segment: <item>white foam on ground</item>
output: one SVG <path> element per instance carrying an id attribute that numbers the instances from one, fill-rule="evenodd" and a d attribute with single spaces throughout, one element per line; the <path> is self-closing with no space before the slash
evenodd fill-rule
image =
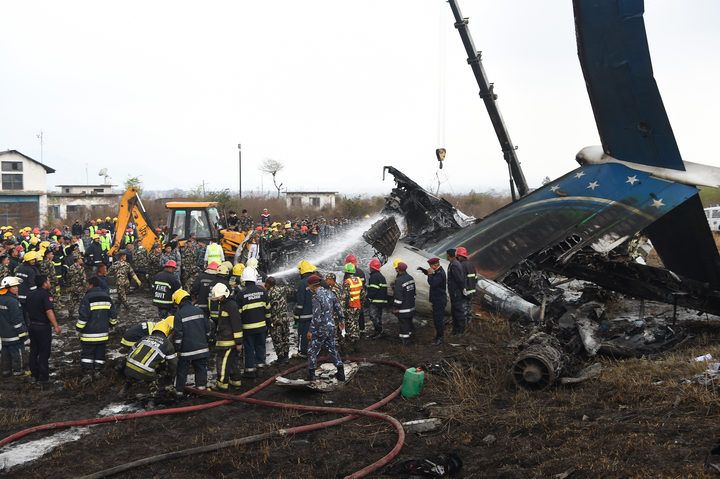
<path id="1" fill-rule="evenodd" d="M 0 471 L 8 471 L 16 466 L 28 463 L 38 459 L 47 454 L 60 445 L 77 440 L 89 433 L 92 426 L 86 427 L 76 427 L 61 431 L 40 439 L 19 443 L 13 443 L 0 449 Z M 105 417 L 125 413 L 138 411 L 141 409 L 134 404 L 111 403 L 98 412 L 98 417 Z"/>

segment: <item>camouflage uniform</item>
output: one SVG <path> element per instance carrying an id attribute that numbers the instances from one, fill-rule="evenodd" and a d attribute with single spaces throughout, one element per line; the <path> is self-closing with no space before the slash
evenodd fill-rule
<path id="1" fill-rule="evenodd" d="M 181 283 L 186 290 L 189 291 L 200 271 L 197 262 L 198 247 L 197 247 L 196 243 L 188 241 L 180 250 L 180 254 L 182 267 L 181 278 Z"/>
<path id="2" fill-rule="evenodd" d="M 139 247 L 135 252 L 133 260 L 135 264 L 135 269 L 136 273 L 141 280 L 148 286 L 147 278 L 150 271 L 150 257 L 148 251 L 144 248 Z"/>
<path id="3" fill-rule="evenodd" d="M 119 304 L 123 306 L 127 309 L 129 309 L 129 304 L 127 300 L 127 294 L 130 284 L 130 280 L 131 276 L 137 283 L 139 281 L 131 265 L 126 261 L 119 261 L 114 263 L 108 271 L 108 275 L 115 275 L 116 279 L 118 300 Z"/>
<path id="4" fill-rule="evenodd" d="M 162 253 L 160 247 L 154 247 L 152 251 L 149 254 L 149 260 L 148 277 L 152 278 L 161 271 L 163 270 L 163 265 L 161 260 Z"/>
<path id="5" fill-rule="evenodd" d="M 68 270 L 67 279 L 67 289 L 69 294 L 68 307 L 68 314 L 69 318 L 73 318 L 78 311 L 80 303 L 84 296 L 86 291 L 86 284 L 85 269 L 83 265 L 75 262 Z"/>
<path id="6" fill-rule="evenodd" d="M 359 320 L 361 309 L 357 308 L 352 308 L 349 306 L 350 294 L 348 283 L 344 282 L 339 297 L 340 303 L 342 306 L 345 318 L 346 337 L 344 341 L 350 343 L 356 342 L 360 338 Z M 361 292 L 361 304 L 365 298 L 364 292 Z"/>
<path id="7" fill-rule="evenodd" d="M 335 365 L 339 366 L 343 364 L 336 347 L 335 336 L 335 329 L 336 327 L 334 317 L 336 314 L 341 321 L 343 317 L 342 309 L 335 296 L 328 290 L 324 288 L 319 288 L 312 298 L 313 310 L 313 316 L 310 325 L 310 332 L 312 336 L 308 350 L 308 366 L 309 370 L 315 370 L 317 365 L 317 357 L 322 347 L 326 348 Z"/>
<path id="8" fill-rule="evenodd" d="M 0 264 L 0 281 L 4 278 L 8 276 L 10 276 L 10 270 L 9 266 L 7 266 Z"/>
<path id="9" fill-rule="evenodd" d="M 342 351 L 343 344 L 343 340 L 340 329 L 339 324 L 341 322 L 338 315 L 333 311 L 333 315 L 336 326 L 336 343 Z M 328 286 L 329 291 L 333 293 L 339 303 L 341 303 L 342 293 L 342 287 L 336 283 L 332 286 Z"/>
<path id="10" fill-rule="evenodd" d="M 55 289 L 58 284 L 55 273 L 55 268 L 53 262 L 47 259 L 43 259 L 39 264 L 39 271 L 41 275 L 46 275 L 50 282 L 51 290 L 55 294 Z"/>
<path id="11" fill-rule="evenodd" d="M 268 290 L 268 299 L 270 303 L 270 312 L 271 316 L 270 325 L 271 326 L 270 333 L 272 339 L 272 343 L 279 360 L 287 359 L 289 355 L 289 345 L 290 323 L 291 319 L 288 313 L 288 306 L 287 297 L 295 294 L 295 290 L 289 286 L 285 285 L 276 285 Z"/>

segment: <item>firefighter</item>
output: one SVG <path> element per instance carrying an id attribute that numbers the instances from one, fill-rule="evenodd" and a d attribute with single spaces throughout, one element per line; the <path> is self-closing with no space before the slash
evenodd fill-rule
<path id="1" fill-rule="evenodd" d="M 22 281 L 19 287 L 18 298 L 27 317 L 26 302 L 28 297 L 31 292 L 37 289 L 35 282 L 35 278 L 39 273 L 36 267 L 36 257 L 37 253 L 33 251 L 29 251 L 24 255 L 22 264 L 16 269 L 15 274 Z"/>
<path id="2" fill-rule="evenodd" d="M 298 265 L 298 269 L 301 280 L 296 292 L 296 305 L 294 309 L 294 318 L 298 333 L 299 349 L 298 356 L 303 358 L 307 357 L 307 352 L 308 344 L 307 335 L 312 317 L 312 295 L 307 286 L 307 278 L 317 271 L 316 267 L 306 260 L 301 260 Z"/>
<path id="3" fill-rule="evenodd" d="M 173 294 L 181 288 L 180 282 L 174 272 L 177 267 L 176 261 L 170 260 L 164 264 L 164 269 L 155 276 L 153 280 L 153 303 L 158 309 L 158 314 L 161 319 L 167 317 L 171 312 L 173 308 Z"/>
<path id="4" fill-rule="evenodd" d="M 256 368 L 261 368 L 265 366 L 265 342 L 267 330 L 267 323 L 270 318 L 270 310 L 266 291 L 256 283 L 257 277 L 254 269 L 246 268 L 241 278 L 244 288 L 238 293 L 238 304 L 242 317 L 244 354 L 245 358 L 244 367 L 244 376 L 252 378 L 257 377 Z"/>
<path id="5" fill-rule="evenodd" d="M 346 334 L 345 340 L 351 344 L 355 343 L 359 338 L 360 334 L 359 327 L 359 319 L 362 306 L 362 302 L 364 298 L 363 285 L 362 279 L 356 276 L 356 268 L 351 262 L 344 265 L 344 275 L 341 299 L 341 304 L 343 308 L 345 320 Z"/>
<path id="6" fill-rule="evenodd" d="M 19 376 L 25 373 L 25 365 L 23 360 L 24 352 L 24 343 L 28 336 L 28 332 L 24 319 L 21 305 L 17 297 L 18 287 L 22 282 L 20 278 L 7 275 L 0 283 L 0 361 L 3 377 L 8 377 L 12 375 Z"/>
<path id="7" fill-rule="evenodd" d="M 195 386 L 199 389 L 207 389 L 207 374 L 209 351 L 210 323 L 202 310 L 192 304 L 189 293 L 182 289 L 177 289 L 172 295 L 172 302 L 178 307 L 174 315 L 174 344 L 179 357 L 175 382 L 175 391 L 177 396 L 183 396 L 189 369 L 192 365 L 195 375 Z"/>
<path id="8" fill-rule="evenodd" d="M 134 325 L 126 329 L 121 339 L 121 345 L 133 348 L 137 342 L 142 338 L 146 336 L 151 335 L 156 322 L 150 321 L 146 321 Z"/>
<path id="9" fill-rule="evenodd" d="M 396 270 L 397 274 L 394 287 L 393 312 L 398 318 L 399 324 L 399 336 L 403 345 L 408 345 L 412 343 L 412 335 L 414 331 L 413 319 L 415 310 L 415 281 L 407 272 L 407 263 L 401 262 L 397 264 Z"/>
<path id="10" fill-rule="evenodd" d="M 380 271 L 381 267 L 381 263 L 377 258 L 373 258 L 369 264 L 370 273 L 367 286 L 367 299 L 369 303 L 369 315 L 374 327 L 374 333 L 369 338 L 376 339 L 380 337 L 383 333 L 382 318 L 383 310 L 387 304 L 387 286 L 386 279 Z"/>
<path id="11" fill-rule="evenodd" d="M 465 330 L 466 318 L 465 308 L 466 299 L 463 294 L 463 289 L 465 289 L 466 279 L 463 267 L 456 257 L 456 249 L 449 249 L 446 253 L 450 262 L 447 274 L 447 287 L 451 305 L 452 326 L 452 334 L 455 335 L 463 334 Z"/>
<path id="12" fill-rule="evenodd" d="M 462 268 L 464 280 L 464 287 L 462 293 L 465 299 L 464 304 L 465 324 L 470 324 L 472 317 L 472 312 L 471 301 L 476 291 L 477 275 L 474 267 L 471 262 L 468 261 L 468 253 L 465 247 L 459 246 L 456 250 L 456 254 Z"/>
<path id="13" fill-rule="evenodd" d="M 216 284 L 222 284 L 229 288 L 229 282 L 232 265 L 228 262 L 223 262 L 218 267 L 214 282 L 210 286 L 211 290 Z M 208 297 L 208 314 L 212 322 L 216 324 L 218 319 L 220 306 L 218 301 Z"/>
<path id="14" fill-rule="evenodd" d="M 87 283 L 87 291 L 81 302 L 78 320 L 75 325 L 79 332 L 81 344 L 81 368 L 86 375 L 93 374 L 96 378 L 104 367 L 107 345 L 109 338 L 109 328 L 117 323 L 117 314 L 112 300 L 109 294 L 100 287 L 100 280 L 96 277 L 90 277 Z"/>
<path id="15" fill-rule="evenodd" d="M 159 388 L 158 384 L 159 374 L 164 370 L 171 377 L 175 377 L 178 359 L 170 337 L 173 331 L 174 321 L 173 316 L 169 316 L 153 326 L 152 331 L 138 340 L 133 346 L 131 352 L 127 355 L 124 367 L 124 374 L 127 379 L 120 393 L 121 398 L 125 396 L 134 382 L 149 382 L 152 396 L 156 394 Z"/>
<path id="16" fill-rule="evenodd" d="M 237 288 L 241 288 L 241 280 L 242 274 L 245 269 L 245 265 L 242 263 L 238 263 L 233 266 L 232 272 L 230 277 L 229 282 L 231 289 Z"/>
<path id="17" fill-rule="evenodd" d="M 204 271 L 197 276 L 190 291 L 192 297 L 195 305 L 202 310 L 209 318 L 208 304 L 209 306 L 209 295 L 211 287 L 217 282 L 217 271 L 219 264 L 216 262 L 211 262 Z"/>
<path id="18" fill-rule="evenodd" d="M 364 310 L 362 306 L 365 301 L 364 299 L 366 295 L 367 291 L 367 282 L 365 273 L 358 265 L 357 257 L 353 254 L 348 254 L 345 259 L 345 263 L 352 263 L 355 268 L 355 273 L 353 274 L 362 280 L 363 298 L 361 305 L 358 321 L 359 330 L 359 334 L 363 334 L 365 330 L 365 317 Z"/>
<path id="19" fill-rule="evenodd" d="M 86 266 L 92 269 L 92 272 L 96 271 L 97 267 L 102 264 L 106 261 L 106 256 L 103 250 L 101 242 L 101 236 L 96 233 L 91 236 L 92 240 L 85 253 L 86 261 Z"/>
<path id="20" fill-rule="evenodd" d="M 241 386 L 240 373 L 240 356 L 243 344 L 243 328 L 242 319 L 237 302 L 232 298 L 229 287 L 222 283 L 217 283 L 211 290 L 210 298 L 218 303 L 219 307 L 215 343 L 217 376 L 216 389 L 221 390 L 227 390 L 230 386 L 237 387 Z"/>

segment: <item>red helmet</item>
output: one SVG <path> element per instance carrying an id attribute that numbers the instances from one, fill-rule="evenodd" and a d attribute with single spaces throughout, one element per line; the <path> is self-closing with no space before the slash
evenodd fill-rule
<path id="1" fill-rule="evenodd" d="M 127 233 L 131 233 L 133 232 L 132 228 L 127 228 L 126 231 Z"/>
<path id="2" fill-rule="evenodd" d="M 345 259 L 345 263 L 351 263 L 355 265 L 357 265 L 357 260 L 356 256 L 352 254 L 348 254 Z"/>
<path id="3" fill-rule="evenodd" d="M 163 230 L 159 227 L 157 227 L 156 226 L 155 231 L 159 233 L 160 232 Z"/>
<path id="4" fill-rule="evenodd" d="M 467 250 L 465 247 L 461 246 L 460 246 L 456 248 L 456 256 L 461 257 L 467 258 L 468 256 Z"/>
<path id="5" fill-rule="evenodd" d="M 263 231 L 263 230 L 262 226 L 257 226 L 256 229 L 256 231 Z"/>
<path id="6" fill-rule="evenodd" d="M 165 263 L 164 268 L 177 268 L 177 263 L 173 260 L 169 260 Z"/>
<path id="7" fill-rule="evenodd" d="M 32 234 L 40 234 L 40 230 L 37 226 L 36 228 L 34 228 L 32 232 L 34 233 Z"/>
<path id="8" fill-rule="evenodd" d="M 378 258 L 373 258 L 369 263 L 369 268 L 375 270 L 379 271 L 381 268 L 381 263 Z"/>
<path id="9" fill-rule="evenodd" d="M 56 229 L 53 230 L 53 233 L 56 235 L 60 235 L 61 233 L 61 231 L 60 230 L 56 228 Z"/>

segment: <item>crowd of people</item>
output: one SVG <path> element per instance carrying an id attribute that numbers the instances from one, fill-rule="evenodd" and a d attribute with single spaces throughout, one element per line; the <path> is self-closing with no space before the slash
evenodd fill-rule
<path id="1" fill-rule="evenodd" d="M 175 237 L 166 242 L 161 230 L 150 252 L 139 244 L 133 228 L 117 233 L 110 217 L 51 231 L 23 227 L 16 235 L 12 227 L 2 227 L 4 241 L 0 248 L 0 339 L 3 376 L 28 375 L 39 384 L 49 381 L 49 362 L 52 333 L 60 334 L 60 318 L 75 326 L 80 344 L 80 366 L 86 381 L 103 374 L 111 332 L 118 323 L 119 308 L 129 309 L 128 296 L 133 281 L 138 289 L 149 289 L 158 319 L 135 324 L 126 316 L 121 343 L 127 353 L 123 368 L 127 380 L 122 391 L 124 395 L 136 382 L 148 382 L 155 391 L 162 377 L 172 378 L 172 391 L 182 396 L 190 369 L 194 371 L 196 388 L 207 388 L 208 369 L 213 361 L 217 373 L 216 388 L 222 390 L 240 386 L 242 377 L 255 378 L 266 365 L 266 337 L 269 333 L 279 364 L 289 363 L 291 329 L 297 329 L 297 356 L 308 361 L 307 380 L 314 381 L 318 355 L 323 348 L 329 352 L 337 368 L 337 380 L 345 380 L 341 355 L 351 352 L 362 338 L 376 339 L 384 336 L 383 313 L 388 310 L 398 318 L 400 343 L 407 345 L 413 342 L 416 286 L 407 264 L 400 259 L 393 260 L 394 276 L 386 279 L 377 258 L 369 261 L 367 276 L 355 255 L 346 255 L 341 279 L 334 273 L 321 274 L 313 264 L 303 259 L 297 266 L 300 279 L 296 287 L 284 283 L 281 279 L 260 274 L 258 258 L 251 256 L 228 261 L 217 243 L 204 244 L 191 237 L 179 243 Z M 417 268 L 427 275 L 436 331 L 435 345 L 442 343 L 444 334 L 444 314 L 449 294 L 453 320 L 453 334 L 462 334 L 469 315 L 469 299 L 474 289 L 474 270 L 466 263 L 467 251 L 460 247 L 447 253 L 451 261 L 447 275 L 436 257 L 430 260 L 428 268 Z M 245 211 L 241 217 L 231 213 L 227 219 L 228 227 L 277 235 L 282 225 L 283 236 L 314 234 L 301 222 L 274 223 L 265 210 L 257 226 L 249 224 Z M 123 234 L 123 248 L 112 257 L 108 254 L 113 234 Z M 25 343 L 30 339 L 29 365 L 25 365 Z M 365 334 L 365 314 L 372 324 L 373 332 Z M 58 318 L 61 310 L 67 310 L 67 317 Z M 296 303 L 290 315 L 289 302 Z"/>

